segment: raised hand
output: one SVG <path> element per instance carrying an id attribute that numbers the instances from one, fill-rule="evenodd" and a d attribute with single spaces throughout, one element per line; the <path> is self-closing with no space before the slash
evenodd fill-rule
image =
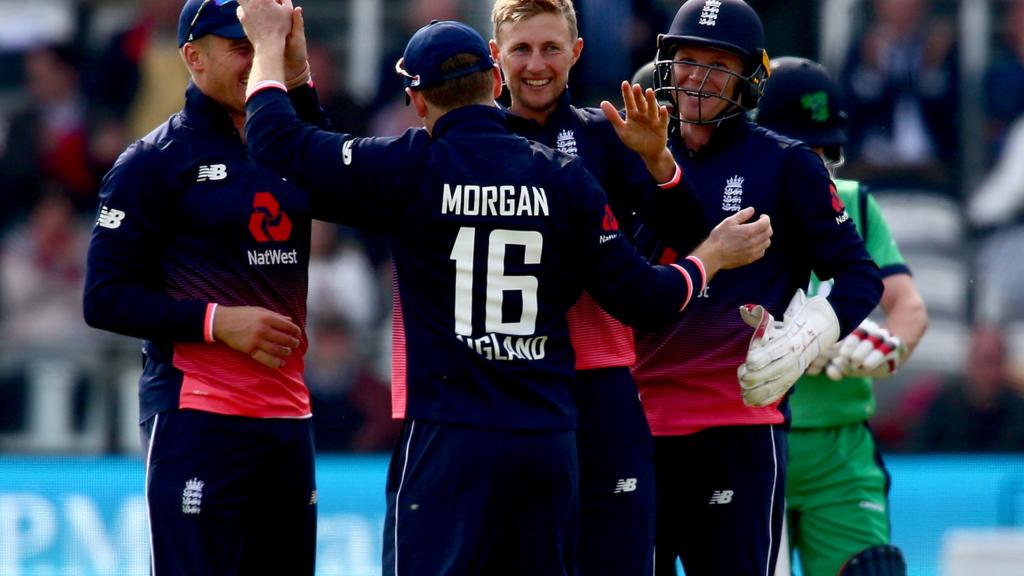
<path id="1" fill-rule="evenodd" d="M 601 108 L 622 142 L 629 148 L 641 156 L 655 180 L 659 182 L 666 182 L 673 177 L 675 170 L 675 162 L 667 146 L 669 116 L 666 108 L 658 104 L 653 89 L 644 90 L 639 84 L 631 85 L 625 81 L 620 85 L 626 118 L 621 117 L 618 111 L 608 100 L 600 103 Z"/>
<path id="2" fill-rule="evenodd" d="M 285 40 L 292 29 L 293 17 L 293 8 L 291 0 L 239 0 L 237 14 L 249 40 L 257 51 L 268 45 L 284 45 Z"/>
<path id="3" fill-rule="evenodd" d="M 286 38 L 284 61 L 287 84 L 302 84 L 309 80 L 309 71 L 307 43 L 304 27 L 304 19 L 301 7 L 295 7 L 292 12 L 292 23 L 290 31 Z M 289 89 L 296 87 L 289 85 Z"/>

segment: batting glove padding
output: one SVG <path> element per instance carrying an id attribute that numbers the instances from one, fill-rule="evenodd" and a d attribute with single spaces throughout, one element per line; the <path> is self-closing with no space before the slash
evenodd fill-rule
<path id="1" fill-rule="evenodd" d="M 830 379 L 837 381 L 847 377 L 861 377 L 865 376 L 876 379 L 886 377 L 895 371 L 907 357 L 907 348 L 898 337 L 891 334 L 888 330 L 869 319 L 865 319 L 858 327 L 840 343 L 838 353 L 828 364 L 826 372 Z"/>
<path id="2" fill-rule="evenodd" d="M 748 351 L 745 363 L 738 368 L 738 376 L 744 404 L 754 407 L 769 406 L 782 398 L 813 361 L 839 339 L 839 321 L 831 306 L 824 297 L 818 296 L 808 299 L 802 290 L 798 290 L 786 309 L 782 323 L 776 320 L 763 306 L 748 304 L 740 307 L 740 313 L 745 322 L 755 329 Z"/>

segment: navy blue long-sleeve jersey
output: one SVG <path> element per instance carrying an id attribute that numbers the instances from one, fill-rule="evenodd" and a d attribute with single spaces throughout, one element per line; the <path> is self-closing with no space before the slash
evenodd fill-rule
<path id="1" fill-rule="evenodd" d="M 312 197 L 267 168 L 253 162 L 225 110 L 190 83 L 184 108 L 147 136 L 128 147 L 102 182 L 99 212 L 89 248 L 84 301 L 85 319 L 91 326 L 143 339 L 144 371 L 140 384 L 141 420 L 166 409 L 186 408 L 253 417 L 309 417 L 309 396 L 302 377 L 306 337 L 281 370 L 272 370 L 219 342 L 212 342 L 211 304 L 260 306 L 279 312 L 305 328 L 310 221 L 316 206 Z M 313 89 L 304 86 L 291 93 L 304 118 L 325 123 Z"/>
<path id="2" fill-rule="evenodd" d="M 392 390 L 395 416 L 497 428 L 565 430 L 575 427 L 575 415 L 568 386 L 574 379 L 573 356 L 564 315 L 585 287 L 609 310 L 630 323 L 654 324 L 677 312 L 703 280 L 698 266 L 688 261 L 676 268 L 647 266 L 620 231 L 602 190 L 576 159 L 509 133 L 501 111 L 491 106 L 465 106 L 442 115 L 430 132 L 414 128 L 397 138 L 358 138 L 321 131 L 298 121 L 282 91 L 270 89 L 254 94 L 248 102 L 247 141 L 254 156 L 314 193 L 332 192 L 336 205 L 330 218 L 353 225 L 386 229 L 395 263 L 396 283 Z"/>
<path id="3" fill-rule="evenodd" d="M 695 153 L 687 149 L 677 134 L 670 141 L 673 153 L 703 207 L 706 220 L 713 225 L 748 205 L 771 218 L 773 231 L 772 244 L 762 259 L 737 269 L 721 271 L 670 326 L 637 334 L 638 361 L 634 373 L 654 435 L 688 434 L 713 426 L 783 423 L 788 413 L 785 405 L 751 408 L 742 403 L 736 369 L 745 360 L 752 331 L 742 320 L 737 309 L 745 303 L 763 304 L 779 321 L 796 290 L 807 286 L 812 269 L 818 277 L 836 280 L 828 299 L 839 320 L 841 338 L 858 325 L 878 303 L 883 290 L 880 275 L 838 196 L 821 159 L 803 143 L 777 135 L 740 117 L 717 126 L 709 143 Z"/>
<path id="4" fill-rule="evenodd" d="M 648 222 L 658 217 L 648 208 L 659 195 L 659 188 L 639 156 L 623 144 L 601 109 L 572 107 L 568 90 L 564 90 L 544 125 L 506 110 L 507 123 L 512 132 L 578 158 L 607 194 L 609 204 L 623 231 L 633 235 L 635 215 L 640 214 Z M 576 370 L 634 366 L 636 359 L 633 330 L 612 317 L 598 305 L 587 292 L 568 313 L 569 329 L 576 357 Z M 670 235 L 668 242 L 678 254 L 686 254 L 708 234 L 700 205 L 681 182 L 665 192 L 676 205 L 671 212 L 672 225 L 659 228 Z"/>

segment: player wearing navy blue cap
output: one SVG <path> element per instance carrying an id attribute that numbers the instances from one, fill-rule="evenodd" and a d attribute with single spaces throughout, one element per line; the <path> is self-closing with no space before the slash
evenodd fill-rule
<path id="1" fill-rule="evenodd" d="M 648 267 L 623 235 L 602 191 L 578 160 L 509 133 L 503 112 L 493 105 L 501 83 L 482 37 L 458 22 L 433 22 L 415 33 L 396 67 L 406 82 L 406 93 L 426 126 L 395 138 L 359 138 L 328 133 L 300 123 L 280 90 L 282 40 L 288 33 L 288 0 L 243 0 L 242 20 L 257 50 L 249 87 L 247 139 L 254 158 L 278 167 L 290 180 L 336 196 L 337 210 L 353 224 L 387 229 L 395 263 L 396 287 L 392 389 L 395 415 L 407 419 L 389 471 L 384 561 L 384 574 L 519 575 L 562 575 L 575 573 L 577 478 L 574 407 L 570 390 L 575 366 L 564 315 L 585 286 L 604 307 L 630 323 L 655 323 L 678 310 L 722 264 L 732 264 L 710 240 L 691 256 L 666 267 Z"/>
<path id="2" fill-rule="evenodd" d="M 746 267 L 720 273 L 671 326 L 637 333 L 638 360 L 634 373 L 655 441 L 657 495 L 656 574 L 674 576 L 677 557 L 689 576 L 774 573 L 781 535 L 786 464 L 787 391 L 817 354 L 853 330 L 878 303 L 882 288 L 879 273 L 838 196 L 822 161 L 808 147 L 750 123 L 745 114 L 757 105 L 769 72 L 763 29 L 757 13 L 741 0 L 687 0 L 678 10 L 668 32 L 658 37 L 655 76 L 656 91 L 672 102 L 673 124 L 669 143 L 712 224 L 748 206 L 771 217 L 775 234 L 764 258 Z M 835 279 L 829 296 L 803 297 L 812 270 L 821 278 Z M 651 250 L 661 253 L 654 241 Z"/>
<path id="3" fill-rule="evenodd" d="M 237 2 L 221 0 L 188 0 L 180 13 L 178 32 L 181 54 L 192 76 L 181 111 L 125 151 L 102 182 L 100 209 L 89 248 L 84 310 L 89 325 L 143 339 L 143 370 L 139 394 L 147 472 L 146 481 L 154 576 L 181 576 L 267 573 L 311 576 L 314 572 L 317 502 L 309 395 L 303 380 L 307 278 L 311 218 L 316 207 L 309 194 L 249 159 L 240 133 L 245 119 L 244 97 L 253 51 L 236 16 Z M 292 100 L 307 120 L 323 120 L 309 77 L 303 34 L 292 35 L 287 58 Z"/>

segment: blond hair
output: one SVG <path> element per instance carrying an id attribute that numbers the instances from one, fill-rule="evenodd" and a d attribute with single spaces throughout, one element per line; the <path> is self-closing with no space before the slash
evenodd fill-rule
<path id="1" fill-rule="evenodd" d="M 547 13 L 559 15 L 566 21 L 571 38 L 575 40 L 578 36 L 578 28 L 576 15 L 572 0 L 496 0 L 491 14 L 494 39 L 498 41 L 498 33 L 502 24 L 509 23 L 514 24 L 537 15 Z"/>

